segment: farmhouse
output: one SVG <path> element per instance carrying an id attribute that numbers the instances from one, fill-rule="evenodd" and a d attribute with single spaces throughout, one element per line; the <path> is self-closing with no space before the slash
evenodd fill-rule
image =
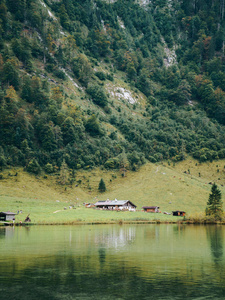
<path id="1" fill-rule="evenodd" d="M 0 221 L 13 221 L 15 220 L 15 216 L 16 214 L 12 212 L 8 212 L 10 211 L 6 212 L 0 212 Z"/>
<path id="2" fill-rule="evenodd" d="M 145 212 L 159 213 L 160 212 L 159 209 L 161 207 L 155 206 L 145 206 L 141 207 L 143 208 Z"/>
<path id="3" fill-rule="evenodd" d="M 173 216 L 185 216 L 186 212 L 182 211 L 177 211 L 179 210 L 175 211 L 172 212 Z"/>
<path id="4" fill-rule="evenodd" d="M 97 201 L 99 202 L 95 203 L 95 207 L 98 208 L 109 210 L 124 210 L 135 211 L 136 209 L 136 205 L 134 205 L 131 201 L 127 200 L 116 200 L 118 199 L 112 200 L 108 200 L 108 199 L 105 201 Z"/>

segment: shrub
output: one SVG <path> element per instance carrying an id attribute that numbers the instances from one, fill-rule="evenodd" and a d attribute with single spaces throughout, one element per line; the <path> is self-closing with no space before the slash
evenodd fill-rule
<path id="1" fill-rule="evenodd" d="M 114 80 L 113 75 L 109 74 L 106 75 L 106 79 L 109 79 L 107 80 L 113 81 Z"/>
<path id="2" fill-rule="evenodd" d="M 119 162 L 118 158 L 111 158 L 106 161 L 104 166 L 106 167 L 104 168 L 112 169 L 119 168 Z"/>
<path id="3" fill-rule="evenodd" d="M 91 97 L 94 103 L 102 107 L 104 107 L 106 106 L 108 102 L 107 97 L 103 88 L 98 85 L 90 85 L 87 90 L 87 92 Z"/>
<path id="4" fill-rule="evenodd" d="M 103 71 L 99 71 L 95 73 L 95 74 L 99 79 L 103 81 L 104 80 L 106 80 L 106 76 L 105 73 L 101 72 Z"/>
<path id="5" fill-rule="evenodd" d="M 66 76 L 64 72 L 60 70 L 55 70 L 53 73 L 54 75 L 60 79 L 65 80 L 66 78 Z"/>
<path id="6" fill-rule="evenodd" d="M 48 163 L 45 165 L 45 169 L 46 173 L 53 173 L 54 172 L 54 168 L 52 164 Z"/>
<path id="7" fill-rule="evenodd" d="M 39 174 L 41 172 L 41 168 L 39 164 L 36 159 L 32 159 L 28 164 L 28 166 L 26 168 L 27 171 L 34 174 Z"/>
<path id="8" fill-rule="evenodd" d="M 89 118 L 88 119 L 85 127 L 88 132 L 93 136 L 101 135 L 104 133 L 101 130 L 100 125 L 95 115 L 93 115 Z"/>

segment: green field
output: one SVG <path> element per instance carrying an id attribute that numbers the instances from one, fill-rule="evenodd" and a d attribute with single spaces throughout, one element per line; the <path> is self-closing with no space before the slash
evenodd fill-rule
<path id="1" fill-rule="evenodd" d="M 66 185 L 62 186 L 57 183 L 57 175 L 36 177 L 25 172 L 20 169 L 8 169 L 2 172 L 3 178 L 0 182 L 0 211 L 12 211 L 16 213 L 19 209 L 23 211 L 16 216 L 16 222 L 23 221 L 29 213 L 32 223 L 44 224 L 81 223 L 97 223 L 149 221 L 153 220 L 168 221 L 175 221 L 183 219 L 163 214 L 163 212 L 170 212 L 174 210 L 183 210 L 187 212 L 187 216 L 200 215 L 204 213 L 206 205 L 211 188 L 210 182 L 216 182 L 221 190 L 223 196 L 225 192 L 225 161 L 222 160 L 211 163 L 200 164 L 196 161 L 192 159 L 188 159 L 175 165 L 166 162 L 159 164 L 153 164 L 149 163 L 145 165 L 137 172 L 127 171 L 126 177 L 122 177 L 120 171 L 109 171 L 97 169 L 86 171 L 81 171 L 76 174 L 76 181 L 72 185 Z M 116 198 L 122 200 L 131 200 L 137 207 L 137 212 L 117 212 L 103 211 L 84 207 L 83 203 L 89 202 L 94 203 L 98 200 L 105 200 L 108 198 L 111 200 Z M 160 206 L 161 214 L 146 213 L 141 210 L 143 205 L 155 205 Z M 103 178 L 106 185 L 107 191 L 101 195 L 98 191 L 98 185 L 101 178 Z M 73 208 L 69 209 L 70 204 Z"/>

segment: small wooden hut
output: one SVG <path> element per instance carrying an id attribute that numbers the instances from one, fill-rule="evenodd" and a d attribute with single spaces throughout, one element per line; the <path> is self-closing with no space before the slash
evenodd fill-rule
<path id="1" fill-rule="evenodd" d="M 145 212 L 158 213 L 160 212 L 159 209 L 161 207 L 155 206 L 144 206 L 142 207 Z"/>
<path id="2" fill-rule="evenodd" d="M 15 220 L 15 216 L 16 214 L 12 212 L 8 211 L 9 212 L 0 212 L 0 221 L 13 221 Z"/>
<path id="3" fill-rule="evenodd" d="M 178 211 L 174 211 L 172 212 L 173 216 L 185 216 L 186 212 L 185 211 L 181 211 L 177 210 Z"/>

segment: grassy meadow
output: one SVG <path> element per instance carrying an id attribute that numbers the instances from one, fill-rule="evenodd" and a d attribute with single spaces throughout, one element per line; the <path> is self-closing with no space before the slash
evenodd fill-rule
<path id="1" fill-rule="evenodd" d="M 187 216 L 197 216 L 203 214 L 205 209 L 208 198 L 211 188 L 210 182 L 216 182 L 221 190 L 223 196 L 225 192 L 225 161 L 222 160 L 210 163 L 204 163 L 200 164 L 191 158 L 186 160 L 175 164 L 167 162 L 156 164 L 149 163 L 145 165 L 137 172 L 127 171 L 126 177 L 122 177 L 120 171 L 110 171 L 98 169 L 82 171 L 76 172 L 76 179 L 73 185 L 66 185 L 62 186 L 57 183 L 57 175 L 44 175 L 37 176 L 28 174 L 21 169 L 8 169 L 2 172 L 3 177 L 0 181 L 0 211 L 11 211 L 16 212 L 21 210 L 23 212 L 16 216 L 16 222 L 24 221 L 25 217 L 30 214 L 31 222 L 41 224 L 103 223 L 140 222 L 159 221 L 164 222 L 175 222 L 183 219 L 180 217 L 175 217 L 163 214 L 163 212 L 170 212 L 174 210 L 183 210 L 187 212 Z M 116 198 L 122 200 L 131 200 L 137 207 L 137 212 L 119 212 L 103 211 L 84 207 L 83 203 L 89 202 L 94 203 L 98 200 L 105 200 L 108 198 L 111 200 Z M 160 206 L 161 214 L 146 213 L 141 210 L 144 205 L 155 205 Z M 101 194 L 98 191 L 98 184 L 102 177 L 106 185 L 107 191 Z M 73 208 L 69 209 L 70 204 Z"/>

